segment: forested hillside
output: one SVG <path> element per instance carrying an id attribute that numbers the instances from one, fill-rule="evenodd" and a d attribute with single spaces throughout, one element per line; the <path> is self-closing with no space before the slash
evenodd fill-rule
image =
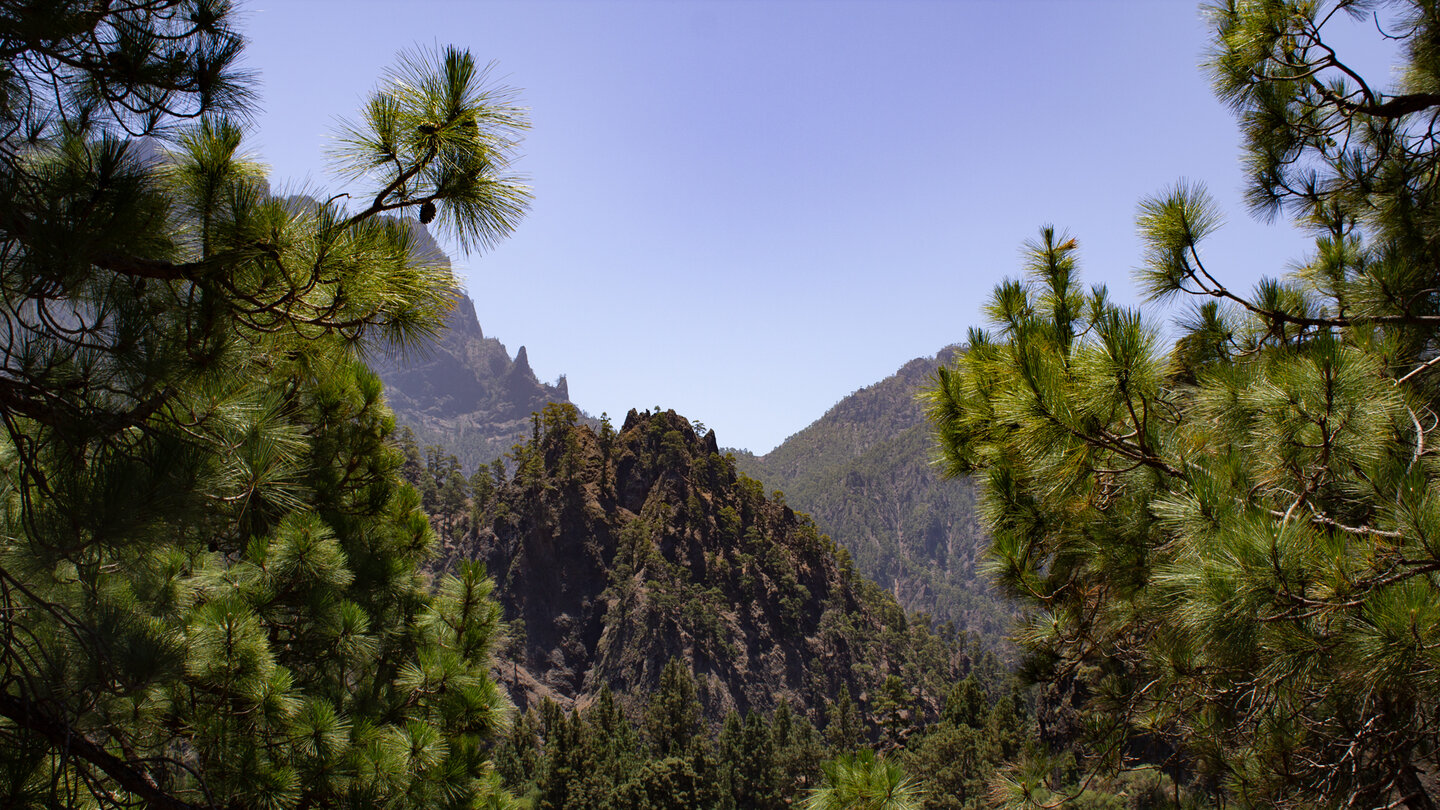
<path id="1" fill-rule="evenodd" d="M 1226 808 L 1437 810 L 1440 799 L 1440 5 L 1436 0 L 1236 0 L 1208 5 L 1210 79 L 1240 120 L 1250 205 L 1314 237 L 1294 263 L 1242 293 L 1207 251 L 1223 213 L 1201 185 L 1183 181 L 1140 203 L 1142 307 L 1120 306 L 1104 284 L 1082 284 L 1079 239 L 1049 225 L 1024 246 L 1020 278 L 1001 282 L 965 341 L 850 396 L 765 457 L 735 456 L 677 412 L 630 410 L 621 426 L 587 417 L 482 329 L 430 227 L 469 252 L 507 238 L 532 199 L 514 166 L 528 111 L 463 47 L 406 51 L 334 137 L 329 158 L 348 191 L 280 198 L 247 144 L 257 101 L 234 5 L 210 0 L 13 0 L 0 6 L 0 808 L 23 810 L 900 810 Z M 647 316 L 630 287 L 592 309 L 622 324 Z M 699 310 L 683 289 L 654 284 L 683 317 Z M 728 320 L 691 318 L 723 344 Z"/>
<path id="2" fill-rule="evenodd" d="M 471 558 L 485 562 L 497 581 L 496 595 L 515 630 L 515 645 L 502 673 L 526 698 L 551 697 L 565 705 L 589 703 L 606 686 L 627 706 L 658 687 L 663 667 L 674 658 L 694 673 L 705 716 L 716 722 L 731 711 L 773 710 L 782 702 L 815 721 L 842 691 L 854 696 L 862 716 L 878 729 L 883 687 L 892 679 L 904 686 L 904 707 L 889 707 L 917 723 L 936 716 L 953 679 L 973 665 L 963 637 L 939 638 L 855 570 L 847 553 L 821 534 L 811 520 L 765 495 L 759 483 L 735 472 L 732 461 L 719 453 L 713 432 L 698 436 L 686 419 L 672 412 L 631 412 L 618 432 L 605 422 L 597 431 L 582 423 L 574 406 L 550 406 L 534 423 L 535 435 L 511 454 L 511 472 L 482 471 L 474 477 L 471 514 L 454 520 L 442 518 L 443 564 Z"/>
<path id="3" fill-rule="evenodd" d="M 940 717 L 909 735 L 907 748 L 895 748 L 885 737 L 879 741 L 886 753 L 877 757 L 870 748 L 878 742 L 867 735 L 844 692 L 820 728 L 782 701 L 772 712 L 730 712 L 718 726 L 703 719 L 695 680 L 677 658 L 664 668 L 658 690 L 629 712 L 605 689 L 590 705 L 567 712 L 550 700 L 520 714 L 496 754 L 496 769 L 508 787 L 538 810 L 669 810 L 676 807 L 709 810 L 782 810 L 823 799 L 854 808 L 860 796 L 881 810 L 977 810 L 987 806 L 988 781 L 1002 763 L 1035 742 L 1033 722 L 1022 697 L 1006 682 L 966 676 L 949 691 Z M 1163 781 L 1126 784 L 1125 796 L 1143 804 L 1163 795 Z M 1124 807 L 1121 795 L 1092 792 L 1097 807 Z"/>
<path id="4" fill-rule="evenodd" d="M 757 482 L 735 471 L 733 458 L 720 454 L 713 431 L 700 435 L 676 412 L 631 412 L 619 431 L 603 421 L 597 430 L 581 422 L 574 406 L 552 405 L 533 419 L 531 438 L 501 463 L 477 471 L 461 496 L 458 462 L 402 441 L 407 473 L 426 498 L 442 542 L 437 572 L 479 559 L 494 576 L 508 634 L 496 672 L 522 711 L 497 755 L 497 768 L 511 788 L 539 808 L 785 808 L 827 785 L 827 768 L 849 768 L 881 789 L 915 797 L 926 808 L 980 808 L 991 772 L 1037 738 L 1033 709 L 1009 670 L 970 635 L 937 635 L 855 570 L 848 554 Z"/>
<path id="5" fill-rule="evenodd" d="M 819 528 L 852 554 L 857 570 L 886 588 L 905 609 L 929 614 L 940 625 L 948 622 L 975 635 L 990 649 L 1008 655 L 1009 646 L 1004 638 L 1015 615 L 1007 600 L 992 588 L 983 570 L 983 550 L 987 542 L 975 511 L 975 490 L 967 479 L 946 477 L 937 462 L 937 452 L 921 396 L 938 366 L 952 361 L 958 349 L 950 346 L 935 357 L 911 360 L 894 375 L 845 397 L 820 418 L 764 456 L 735 452 L 737 468 L 783 494 L 787 504 L 813 516 Z"/>

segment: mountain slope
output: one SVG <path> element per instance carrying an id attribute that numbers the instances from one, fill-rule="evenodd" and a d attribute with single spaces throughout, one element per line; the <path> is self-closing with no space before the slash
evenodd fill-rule
<path id="1" fill-rule="evenodd" d="M 919 395 L 938 365 L 950 362 L 958 348 L 949 346 L 934 357 L 912 360 L 891 377 L 853 393 L 835 405 L 826 414 L 764 456 L 735 452 L 738 470 L 784 492 L 788 504 L 812 515 L 819 526 L 853 555 L 857 569 L 887 589 L 908 610 L 922 612 L 973 634 L 989 649 L 1001 651 L 1013 611 L 995 593 L 979 570 L 978 561 L 985 542 L 975 511 L 975 493 L 970 481 L 944 478 L 934 463 L 930 430 Z"/>
<path id="2" fill-rule="evenodd" d="M 598 432 L 580 422 L 574 406 L 551 406 L 543 413 L 541 434 L 519 452 L 513 476 L 481 494 L 475 531 L 446 541 L 442 557 L 484 559 L 497 583 L 496 595 L 518 632 L 516 656 L 500 673 L 527 699 L 543 695 L 584 704 L 604 686 L 631 700 L 656 688 L 665 662 L 676 657 L 693 669 L 706 715 L 717 721 L 730 710 L 773 709 L 782 700 L 815 718 L 842 688 L 856 696 L 862 710 L 872 708 L 888 675 L 899 677 L 913 703 L 905 710 L 933 717 L 963 659 L 961 655 L 907 615 L 891 597 L 855 572 L 848 554 L 829 541 L 808 518 L 765 496 L 759 483 L 735 472 L 732 461 L 719 453 L 713 431 L 701 437 L 676 413 L 630 413 L 618 434 L 605 423 Z"/>
<path id="3" fill-rule="evenodd" d="M 438 341 L 414 357 L 380 359 L 373 366 L 384 382 L 388 404 L 395 412 L 398 423 L 412 428 L 421 446 L 438 445 L 457 458 L 465 470 L 475 469 L 503 455 L 530 434 L 530 415 L 551 403 L 569 403 L 568 390 L 564 376 L 552 385 L 539 382 L 529 364 L 526 349 L 522 345 L 512 360 L 501 341 L 483 334 L 472 300 L 460 295 L 447 321 L 447 328 Z"/>

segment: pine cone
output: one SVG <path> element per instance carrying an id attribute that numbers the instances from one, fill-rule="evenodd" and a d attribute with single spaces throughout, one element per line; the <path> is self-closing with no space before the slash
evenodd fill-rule
<path id="1" fill-rule="evenodd" d="M 436 215 L 436 207 L 433 201 L 427 201 L 421 206 L 419 214 L 419 221 L 423 224 L 428 224 L 433 221 Z"/>

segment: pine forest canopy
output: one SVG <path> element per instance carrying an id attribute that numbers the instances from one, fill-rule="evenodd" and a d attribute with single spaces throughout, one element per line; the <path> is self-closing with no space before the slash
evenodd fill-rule
<path id="1" fill-rule="evenodd" d="M 507 706 L 487 672 L 498 615 L 481 568 L 463 565 L 433 588 L 417 572 L 434 539 L 414 491 L 399 483 L 390 415 L 362 356 L 431 337 L 455 298 L 455 281 L 394 216 L 433 221 L 469 247 L 486 248 L 512 230 L 530 199 L 510 167 L 526 119 L 508 91 L 493 86 L 468 52 L 440 49 L 407 55 L 339 139 L 334 164 L 356 192 L 310 208 L 269 197 L 261 170 L 243 156 L 241 126 L 252 103 L 230 4 L 219 0 L 29 1 L 0 6 L 0 423 L 0 522 L 0 805 L 7 807 L 473 807 L 503 802 L 485 747 Z"/>
<path id="2" fill-rule="evenodd" d="M 454 277 L 405 221 L 433 223 L 467 248 L 486 249 L 510 233 L 530 201 L 512 166 L 527 117 L 468 53 L 450 47 L 407 54 L 337 139 L 333 165 L 351 190 L 310 206 L 270 197 L 262 170 L 245 156 L 241 124 L 253 108 L 232 6 L 222 0 L 17 0 L 0 5 L 0 527 L 0 807 L 301 808 L 513 807 L 490 758 L 509 706 L 488 671 L 500 617 L 482 566 L 461 562 L 433 584 L 420 570 L 436 542 L 417 493 L 401 481 L 393 418 L 364 359 L 434 338 L 457 294 Z M 994 331 L 971 331 L 966 352 L 938 375 L 929 403 L 949 471 L 979 474 L 998 583 L 1030 608 L 1019 637 L 1041 696 L 1040 738 L 995 783 L 993 797 L 1055 806 L 1082 795 L 1072 764 L 1104 776 L 1140 767 L 1164 772 L 1178 804 L 1435 808 L 1440 796 L 1440 350 L 1440 148 L 1440 4 L 1432 0 L 1235 0 L 1213 4 L 1215 86 L 1240 117 L 1255 212 L 1291 218 L 1315 235 L 1315 248 L 1284 276 L 1237 293 L 1202 258 L 1221 217 L 1199 184 L 1183 183 L 1140 206 L 1148 253 L 1138 281 L 1152 301 L 1184 303 L 1179 338 L 1167 352 L 1154 317 L 1080 285 L 1077 241 L 1049 227 L 1027 249 L 1026 279 L 1001 283 L 987 309 Z M 909 807 L 921 798 L 903 774 L 862 753 L 831 763 L 813 807 L 884 794 Z M 1351 68 L 1331 33 L 1348 24 L 1375 33 L 1403 55 L 1405 68 L 1387 87 Z M 913 754 L 930 771 L 981 749 L 975 700 L 946 701 L 953 722 Z M 687 780 L 698 768 L 665 753 L 631 793 Z M 979 803 L 977 766 L 949 776 Z"/>
<path id="3" fill-rule="evenodd" d="M 1208 66 L 1219 94 L 1239 115 L 1254 213 L 1291 218 L 1314 235 L 1314 248 L 1287 273 L 1243 294 L 1224 285 L 1225 269 L 1205 265 L 1203 247 L 1221 217 L 1199 184 L 1182 183 L 1141 205 L 1139 223 L 1148 249 L 1137 282 L 1151 301 L 1184 303 L 1178 339 L 1167 353 L 1152 315 L 1112 304 L 1105 289 L 1080 285 L 1076 240 L 1047 227 L 1026 249 L 1026 277 L 1000 284 L 986 310 L 995 330 L 970 332 L 968 352 L 937 376 L 931 411 L 950 471 L 980 476 L 985 519 L 993 533 L 993 570 L 1006 590 L 1029 605 L 1022 633 L 1031 675 L 1079 705 L 1070 751 L 1096 773 L 1157 766 L 1187 783 L 1192 799 L 1247 806 L 1436 807 L 1440 786 L 1440 444 L 1440 148 L 1440 5 L 1430 0 L 1331 3 L 1259 0 L 1211 5 L 1215 38 Z M 1391 87 L 1357 73 L 1331 45 L 1346 24 L 1388 39 L 1404 59 Z M 1039 755 L 1011 770 L 1003 786 L 1016 804 L 1065 802 L 1048 776 L 1055 760 Z"/>

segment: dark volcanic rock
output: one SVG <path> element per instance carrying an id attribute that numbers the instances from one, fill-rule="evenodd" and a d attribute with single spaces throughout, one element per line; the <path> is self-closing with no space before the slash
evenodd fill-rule
<path id="1" fill-rule="evenodd" d="M 804 516 L 765 496 L 759 483 L 735 472 L 733 460 L 719 454 L 713 432 L 701 437 L 676 413 L 630 413 L 621 432 L 584 425 L 573 407 L 551 406 L 543 415 L 540 438 L 519 450 L 512 478 L 482 497 L 476 529 L 464 538 L 445 541 L 444 559 L 471 558 L 485 561 L 497 583 L 496 594 L 515 630 L 514 659 L 499 669 L 522 705 L 541 695 L 584 704 L 606 686 L 632 703 L 656 687 L 665 662 L 677 657 L 692 668 L 707 715 L 716 720 L 732 709 L 773 709 L 782 698 L 817 720 L 822 706 L 844 685 L 864 708 L 889 674 L 902 677 L 922 710 L 933 714 L 961 661 L 954 649 L 911 620 L 889 595 L 855 573 L 848 558 Z"/>

